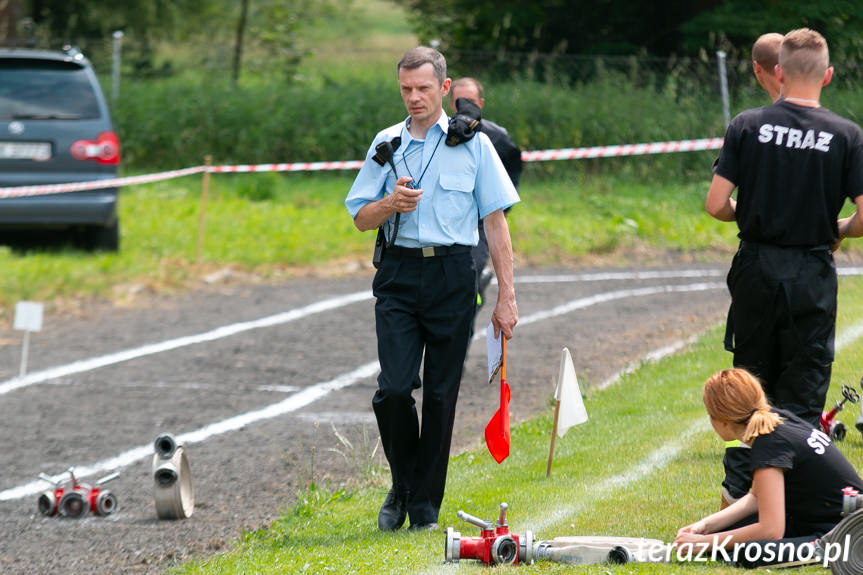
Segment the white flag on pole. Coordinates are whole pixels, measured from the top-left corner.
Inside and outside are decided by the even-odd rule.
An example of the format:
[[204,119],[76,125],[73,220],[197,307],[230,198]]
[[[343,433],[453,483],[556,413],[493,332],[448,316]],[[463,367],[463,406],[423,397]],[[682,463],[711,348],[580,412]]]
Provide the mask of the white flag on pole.
[[555,399],[560,402],[557,430],[558,437],[562,438],[570,427],[586,422],[588,417],[578,384],[573,362],[568,348],[563,348],[558,381],[555,393]]

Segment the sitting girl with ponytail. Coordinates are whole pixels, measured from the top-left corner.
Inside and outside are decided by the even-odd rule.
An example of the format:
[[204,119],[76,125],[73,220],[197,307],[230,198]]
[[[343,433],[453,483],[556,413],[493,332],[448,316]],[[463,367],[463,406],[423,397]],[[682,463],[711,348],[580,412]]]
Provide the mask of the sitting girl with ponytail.
[[825,534],[841,520],[842,490],[847,485],[861,491],[863,482],[853,467],[833,444],[829,436],[788,412],[773,408],[768,404],[760,382],[744,369],[729,369],[714,373],[706,382],[703,392],[703,401],[715,431],[725,442],[737,439],[750,447],[753,476],[752,490],[728,507],[680,529],[675,540],[677,544],[687,543],[732,544],[788,538],[808,538],[812,540]]

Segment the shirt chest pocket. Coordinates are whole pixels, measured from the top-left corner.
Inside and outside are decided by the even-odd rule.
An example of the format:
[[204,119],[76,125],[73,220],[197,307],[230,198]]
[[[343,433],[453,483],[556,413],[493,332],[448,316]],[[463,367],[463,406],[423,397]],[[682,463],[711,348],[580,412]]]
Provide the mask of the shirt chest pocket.
[[435,196],[434,203],[436,211],[441,211],[451,217],[462,216],[469,214],[471,210],[476,211],[473,194],[475,184],[473,174],[440,173],[440,189]]

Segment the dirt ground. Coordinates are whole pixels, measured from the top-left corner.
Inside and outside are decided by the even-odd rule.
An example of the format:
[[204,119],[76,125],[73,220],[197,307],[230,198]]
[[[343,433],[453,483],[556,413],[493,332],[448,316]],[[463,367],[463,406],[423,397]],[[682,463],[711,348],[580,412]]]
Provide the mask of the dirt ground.
[[[178,560],[225,551],[242,532],[268,524],[295,500],[296,492],[311,481],[350,485],[368,477],[362,470],[378,438],[370,401],[376,387],[375,376],[364,376],[302,407],[187,446],[196,493],[195,514],[186,521],[158,521],[154,508],[151,455],[122,466],[120,478],[106,485],[118,496],[118,511],[107,518],[90,516],[82,520],[42,517],[37,511],[35,494],[12,496],[10,489],[32,483],[40,472],[56,475],[70,466],[86,467],[150,443],[161,433],[183,434],[242,413],[256,412],[320,383],[334,381],[377,359],[371,293],[357,301],[275,324],[66,374],[6,392],[1,389],[17,375],[21,351],[21,333],[0,330],[0,439],[5,448],[0,456],[0,572],[11,574],[161,573]],[[722,265],[650,268],[669,277],[638,276],[631,268],[517,270],[517,293],[521,322],[508,348],[508,379],[512,388],[513,421],[549,412],[562,346],[571,349],[581,385],[597,385],[648,352],[696,334],[722,321],[728,301]],[[321,301],[370,290],[371,274],[361,271],[346,278],[288,280],[275,284],[220,284],[169,297],[153,297],[136,306],[84,306],[75,315],[46,316],[44,329],[31,337],[29,373],[41,373],[47,369],[280,314]],[[497,407],[498,388],[485,384],[485,343],[475,340],[469,353],[458,408],[454,445],[456,451],[479,447],[484,426]],[[645,294],[638,289],[698,285],[713,286]],[[369,509],[367,524],[358,528],[375,529],[377,509]],[[479,326],[488,323],[489,305],[481,311]],[[348,450],[338,434],[352,442]],[[381,499],[389,486],[380,484]],[[486,299],[494,302],[494,286]]]

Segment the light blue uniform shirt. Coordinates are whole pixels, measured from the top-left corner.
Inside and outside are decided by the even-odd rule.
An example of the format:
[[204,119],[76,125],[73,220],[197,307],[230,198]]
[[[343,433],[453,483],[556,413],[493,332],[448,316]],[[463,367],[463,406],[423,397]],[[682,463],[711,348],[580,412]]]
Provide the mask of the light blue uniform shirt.
[[[397,179],[388,163],[381,167],[373,160],[376,144],[400,135],[401,144],[392,157],[399,177],[412,176],[413,185],[424,191],[415,211],[401,214],[396,244],[403,247],[422,247],[453,244],[476,245],[478,241],[477,214],[482,218],[498,209],[506,209],[519,201],[519,197],[500,159],[487,136],[480,132],[467,142],[454,147],[446,146],[444,141],[448,125],[448,118],[443,111],[437,123],[430,128],[424,140],[413,139],[406,127],[407,120],[379,132],[374,139],[363,164],[345,200],[345,204],[352,218],[368,203],[379,200],[393,191]],[[385,228],[388,241],[396,218],[393,214]]]

